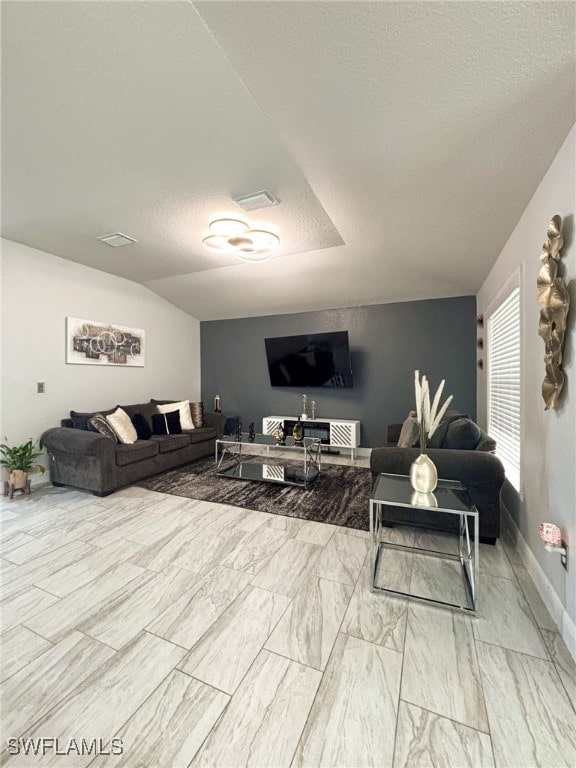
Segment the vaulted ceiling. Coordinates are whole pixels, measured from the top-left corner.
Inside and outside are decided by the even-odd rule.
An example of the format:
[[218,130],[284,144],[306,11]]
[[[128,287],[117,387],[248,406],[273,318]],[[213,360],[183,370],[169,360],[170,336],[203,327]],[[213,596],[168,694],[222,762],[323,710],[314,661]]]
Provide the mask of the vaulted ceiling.
[[[2,236],[143,284],[201,320],[471,294],[479,288],[575,120],[575,5],[570,2],[171,2],[2,2]],[[282,241],[273,259],[258,265],[239,262],[234,256],[206,251],[201,242],[210,217],[218,211],[240,212],[231,198],[268,188],[281,204],[249,216],[273,224]],[[95,238],[118,230],[138,240],[137,244],[113,250]]]

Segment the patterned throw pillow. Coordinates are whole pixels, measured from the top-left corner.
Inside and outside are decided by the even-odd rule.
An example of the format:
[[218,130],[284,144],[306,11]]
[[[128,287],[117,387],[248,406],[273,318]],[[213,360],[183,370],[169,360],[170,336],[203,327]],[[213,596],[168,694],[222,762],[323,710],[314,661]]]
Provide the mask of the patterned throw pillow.
[[415,445],[419,438],[419,427],[416,412],[411,411],[402,426],[397,446],[402,448],[407,447],[411,447]]
[[179,411],[181,429],[194,429],[194,424],[192,420],[190,405],[188,400],[183,401],[157,405],[157,409],[159,414],[170,412],[177,410]]
[[114,444],[118,442],[117,437],[111,426],[108,423],[105,416],[97,412],[88,422],[89,426],[95,431],[108,438],[113,440]]
[[126,444],[132,444],[136,442],[138,438],[137,432],[133,425],[129,416],[122,408],[118,407],[113,413],[106,416],[107,421],[117,435],[119,442]]
[[204,421],[204,409],[203,402],[190,402],[190,409],[194,426],[196,428],[202,428],[205,426]]
[[145,416],[141,413],[136,413],[131,416],[131,420],[136,430],[137,434],[139,440],[149,440],[152,434],[150,426]]

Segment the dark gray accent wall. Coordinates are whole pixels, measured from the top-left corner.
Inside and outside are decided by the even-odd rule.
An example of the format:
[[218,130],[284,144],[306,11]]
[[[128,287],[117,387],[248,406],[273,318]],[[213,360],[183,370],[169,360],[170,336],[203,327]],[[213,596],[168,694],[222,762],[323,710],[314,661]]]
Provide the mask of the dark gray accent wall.
[[[246,430],[249,422],[255,421],[257,432],[261,430],[262,418],[269,415],[297,416],[300,412],[303,392],[317,402],[317,417],[361,420],[361,446],[374,447],[385,443],[388,423],[404,421],[409,410],[414,409],[414,370],[418,369],[427,375],[434,392],[442,378],[446,378],[445,395],[454,394],[453,407],[476,418],[476,302],[473,296],[455,298],[420,301],[250,318],[201,322],[201,368],[202,396],[206,408],[212,409],[214,395],[220,394],[224,413],[239,415]],[[270,385],[264,342],[265,337],[303,334],[342,330],[349,331],[354,388],[348,389],[310,388],[306,389],[278,388]]]

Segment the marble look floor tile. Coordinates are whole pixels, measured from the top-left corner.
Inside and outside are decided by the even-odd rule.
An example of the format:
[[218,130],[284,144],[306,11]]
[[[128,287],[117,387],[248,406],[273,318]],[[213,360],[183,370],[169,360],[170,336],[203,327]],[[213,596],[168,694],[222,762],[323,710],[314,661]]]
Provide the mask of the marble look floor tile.
[[459,561],[428,555],[412,554],[412,565],[410,591],[412,595],[432,600],[437,600],[461,607],[471,608],[472,604],[464,577],[462,567]]
[[249,586],[209,629],[179,665],[179,669],[227,693],[233,693],[258,654],[291,601],[287,597]]
[[[90,737],[95,733],[107,739],[128,721],[178,663],[185,651],[161,639],[147,633],[143,633],[104,663],[58,705],[23,734],[26,738],[55,734],[64,742],[84,734]],[[93,760],[95,755],[58,755],[51,753],[42,760],[42,766],[69,766],[73,768],[81,768]],[[30,758],[14,756],[5,761],[7,765],[30,765]]]
[[196,549],[195,539],[202,533],[202,529],[195,522],[181,529],[167,534],[150,545],[142,547],[136,556],[129,561],[134,564],[152,571],[159,572],[174,564],[179,557],[185,558],[188,556],[192,557]]
[[0,683],[4,681],[53,646],[51,643],[23,626],[18,625],[0,635]]
[[316,564],[316,573],[319,577],[341,582],[354,586],[358,578],[368,550],[368,540],[336,532],[325,547]]
[[573,767],[576,763],[576,741],[575,714],[551,662],[478,642],[478,649],[496,764],[508,768]]
[[536,623],[538,627],[552,631],[556,631],[556,625],[537,589],[527,569],[523,566],[518,564],[514,564],[513,569]]
[[9,559],[9,553],[14,550],[24,545],[35,541],[36,537],[24,532],[16,531],[9,533],[0,528],[0,545],[2,557]]
[[172,604],[165,609],[147,628],[150,632],[185,648],[190,649],[199,641],[202,636],[248,585],[251,579],[251,575],[221,566],[217,566]]
[[516,579],[514,571],[505,553],[504,548],[498,539],[495,545],[479,543],[479,562],[480,572],[495,577],[511,579]]
[[255,575],[269,560],[272,556],[290,537],[286,532],[265,526],[261,526],[253,533],[247,533],[238,541],[236,546],[222,562],[224,566],[249,573]]
[[[369,530],[341,526],[337,527],[338,532],[344,535],[353,536],[358,538],[370,540],[371,536]],[[367,525],[368,523],[368,514],[367,516]]]
[[321,673],[275,654],[261,651],[218,723],[191,764],[196,768],[203,766],[225,766],[229,768],[273,766],[277,768],[289,767],[297,744],[321,678]]
[[490,737],[486,734],[402,701],[399,708],[393,768],[428,768],[456,766],[460,768],[495,768]]
[[392,762],[402,657],[399,653],[341,633],[338,637],[292,763],[293,768],[319,766],[329,766],[333,768],[349,768],[353,766],[391,766]]
[[2,599],[0,606],[0,615],[1,619],[0,624],[4,633],[16,626],[36,616],[46,608],[58,602],[59,598],[44,591],[34,586],[30,586],[13,593]]
[[295,595],[306,577],[310,573],[322,551],[322,547],[293,539],[288,539],[259,571],[252,581],[252,585],[291,597]]
[[9,552],[9,559],[16,564],[21,565],[45,554],[51,553],[55,547],[59,547],[68,541],[73,540],[80,540],[83,536],[88,535],[98,529],[96,525],[84,522],[76,522],[64,527],[59,527],[51,526],[52,533],[44,534],[38,538],[28,537],[32,540]]
[[576,710],[576,663],[569,651],[558,631],[551,631],[542,629],[541,632],[550,657],[555,666],[558,673],[575,710]]
[[298,541],[304,541],[321,546],[325,546],[328,542],[335,531],[340,529],[336,526],[312,521],[304,520],[300,528],[295,537]]
[[535,624],[529,607],[517,583],[511,580],[491,577],[483,574],[480,583],[479,604],[477,614],[477,619],[474,623],[474,634],[478,640],[546,659],[547,653],[539,632]]
[[95,759],[90,768],[109,766],[128,768],[139,766],[179,767],[188,765],[206,738],[229,701],[230,697],[180,672],[175,669],[162,683],[115,736],[123,741],[124,753],[118,756],[100,756]]
[[395,525],[392,527],[383,526],[381,530],[381,540],[388,543],[406,546],[414,546],[416,535],[422,531],[421,529],[406,525]]
[[248,515],[247,515],[239,522],[236,525],[237,529],[249,533],[256,531],[259,527],[268,523],[270,517],[269,513],[254,510],[250,510]]
[[57,642],[65,637],[71,631],[97,613],[124,592],[131,592],[143,579],[147,579],[148,575],[144,570],[128,563],[120,563],[112,567],[100,577],[60,600],[54,605],[41,612],[37,612],[29,618],[20,620],[29,628],[52,642]]
[[324,671],[353,591],[351,586],[318,578],[313,575],[304,581],[287,610],[280,620],[265,646],[269,650],[311,667]]
[[121,592],[115,599],[110,599],[105,606],[88,620],[77,627],[84,633],[116,649],[120,649],[130,640],[167,609],[172,609],[176,601],[189,589],[192,579],[188,572],[171,566],[160,574],[149,573],[149,577],[145,576],[133,590]]
[[414,532],[414,546],[423,549],[455,555],[459,554],[459,537],[456,532],[436,531],[418,528]]
[[194,540],[193,546],[180,551],[173,561],[174,565],[188,571],[198,580],[202,578],[214,568],[224,562],[246,534],[233,527],[221,531],[217,534],[212,531],[204,532]]
[[[154,513],[141,509],[139,510],[131,510],[131,514],[123,522],[118,520],[113,524],[107,526],[105,531],[95,534],[86,540],[95,545],[101,548],[110,546],[119,540],[127,540],[136,541],[135,537],[143,531],[147,530],[148,526],[158,526],[161,521]],[[154,539],[150,541],[139,542],[143,544],[153,543]],[[168,533],[173,528],[168,527]],[[161,532],[157,537],[161,538]]]
[[5,733],[17,736],[22,733],[52,709],[114,654],[113,650],[78,632],[74,632],[58,644],[49,648],[44,654],[37,658],[10,678],[3,688],[2,701],[4,713],[2,725]]
[[[386,647],[401,652],[403,652],[406,627],[408,599],[371,591],[371,564],[367,561],[356,585],[342,625],[342,632]],[[410,584],[410,574],[386,574],[384,581],[386,588],[407,592]]]
[[85,536],[91,535],[102,528],[96,524],[83,519],[67,521],[60,520],[54,521],[34,526],[30,531],[34,537],[45,543],[50,542],[59,546],[71,540],[83,540]]
[[97,550],[90,545],[82,542],[72,542],[59,547],[54,547],[52,551],[12,570],[7,574],[3,583],[3,596],[8,595],[39,582]]
[[380,548],[379,569],[380,574],[386,574],[391,573],[410,578],[412,571],[414,553],[408,551],[385,546]]
[[97,549],[65,567],[55,572],[45,579],[34,582],[40,587],[51,593],[63,598],[97,578],[118,563],[126,561],[135,555],[139,550],[141,545],[120,538],[113,544],[101,550]]
[[8,561],[0,558],[0,577],[8,573],[13,570],[17,567],[14,563]]
[[295,537],[302,526],[304,521],[300,519],[281,515],[272,514],[266,524],[271,529],[283,531],[291,537]]
[[401,698],[410,703],[479,730],[488,732],[488,724],[470,617],[458,612],[437,607],[411,603],[409,607],[403,669]]

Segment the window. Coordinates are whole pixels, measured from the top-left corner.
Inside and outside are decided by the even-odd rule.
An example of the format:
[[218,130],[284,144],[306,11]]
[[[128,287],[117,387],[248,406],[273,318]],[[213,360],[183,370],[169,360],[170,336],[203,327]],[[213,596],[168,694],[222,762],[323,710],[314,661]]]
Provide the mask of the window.
[[520,322],[520,289],[516,286],[492,313],[488,319],[488,432],[497,442],[496,454],[503,463],[507,478],[516,490],[520,492],[521,412],[521,367]]

